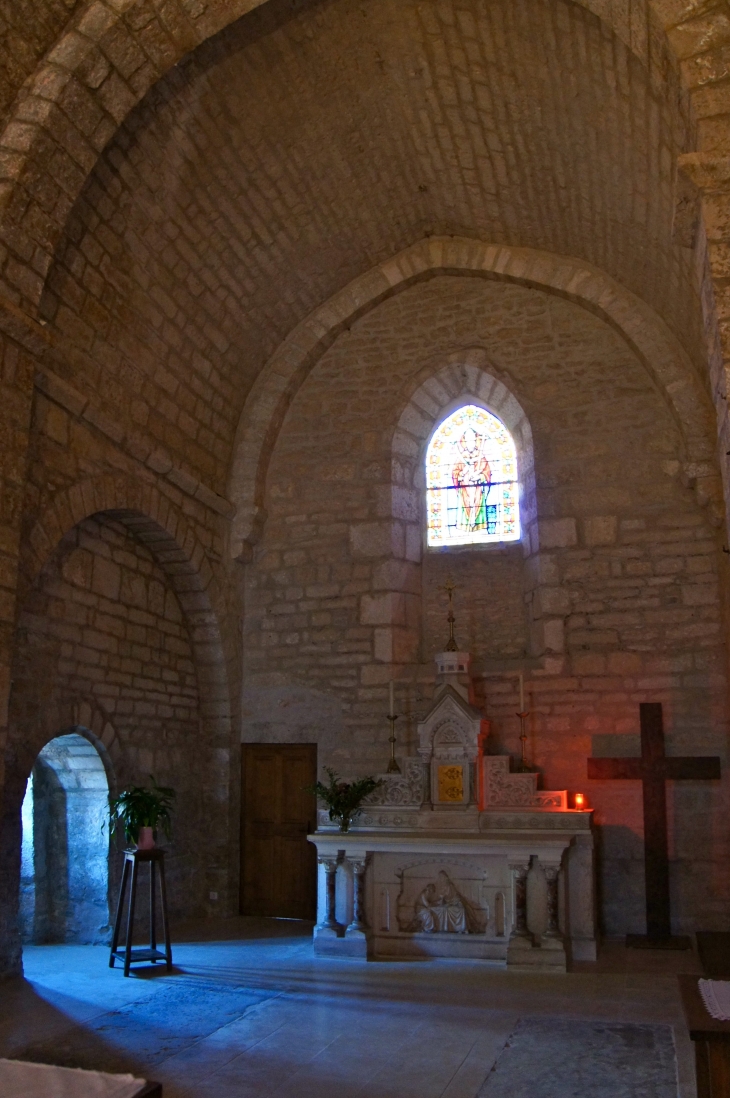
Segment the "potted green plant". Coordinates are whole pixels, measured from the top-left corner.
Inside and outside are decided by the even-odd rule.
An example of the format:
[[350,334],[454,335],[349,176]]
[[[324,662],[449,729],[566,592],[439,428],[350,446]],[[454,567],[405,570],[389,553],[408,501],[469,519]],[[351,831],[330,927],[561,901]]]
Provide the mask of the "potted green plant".
[[155,830],[160,827],[169,839],[170,833],[171,815],[176,794],[172,788],[159,786],[150,774],[151,788],[140,786],[129,786],[110,802],[110,826],[112,830],[121,827],[128,842],[134,842],[139,850],[153,849],[155,845]]
[[383,783],[382,779],[376,779],[370,775],[352,782],[342,781],[331,768],[325,766],[325,771],[329,778],[328,784],[319,781],[307,790],[315,793],[328,807],[330,820],[337,821],[341,832],[348,832],[352,822],[362,810],[362,802]]

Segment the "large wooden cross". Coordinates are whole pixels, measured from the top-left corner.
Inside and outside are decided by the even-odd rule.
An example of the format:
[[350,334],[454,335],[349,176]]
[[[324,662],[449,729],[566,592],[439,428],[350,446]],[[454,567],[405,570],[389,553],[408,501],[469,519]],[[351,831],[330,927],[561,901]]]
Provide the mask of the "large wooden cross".
[[646,909],[647,936],[628,936],[627,945],[681,945],[685,942],[671,937],[666,798],[666,780],[707,780],[720,778],[720,759],[716,757],[666,757],[665,751],[661,703],[640,703],[641,756],[621,758],[588,758],[588,777],[594,779],[638,779],[642,781],[643,791]]

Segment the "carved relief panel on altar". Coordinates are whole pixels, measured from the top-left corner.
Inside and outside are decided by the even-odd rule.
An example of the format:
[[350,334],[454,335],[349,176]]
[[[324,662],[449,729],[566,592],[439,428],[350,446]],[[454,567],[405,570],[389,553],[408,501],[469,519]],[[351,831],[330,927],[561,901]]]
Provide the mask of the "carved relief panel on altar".
[[419,934],[439,934],[503,936],[505,932],[505,882],[499,865],[490,866],[471,860],[451,858],[447,861],[423,860],[399,868],[396,874],[399,886],[395,904],[397,929],[400,933]]

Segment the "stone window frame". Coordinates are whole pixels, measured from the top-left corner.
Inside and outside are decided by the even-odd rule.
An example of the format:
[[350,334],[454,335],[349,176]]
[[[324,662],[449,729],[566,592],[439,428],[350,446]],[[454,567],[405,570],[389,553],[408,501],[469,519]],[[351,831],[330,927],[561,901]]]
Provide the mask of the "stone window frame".
[[[557,543],[552,526],[569,526],[566,536],[571,544],[575,536],[575,519],[545,520],[542,538],[538,513],[533,435],[529,419],[516,393],[518,386],[508,372],[496,366],[484,347],[467,347],[425,363],[405,403],[393,435],[389,513],[393,528],[391,544],[403,547],[403,557],[412,566],[420,565],[425,551],[432,553],[487,553],[522,552],[524,564],[524,584],[531,658],[539,660],[543,671],[561,674],[564,662],[564,636],[565,608],[562,604],[555,559],[546,549]],[[511,434],[516,447],[520,488],[521,539],[511,542],[496,542],[447,547],[427,546],[425,457],[431,437],[443,419],[459,406],[473,401],[497,415]]]
[[[473,347],[455,351],[429,364],[419,374],[423,379],[413,391],[399,418],[392,442],[392,471],[393,515],[406,523],[405,540],[409,548],[408,559],[420,560],[424,552],[502,552],[521,545],[525,558],[538,550],[535,469],[532,430],[527,416],[514,391],[514,383],[508,374],[494,365],[484,348]],[[494,414],[510,433],[516,449],[519,487],[520,538],[513,541],[484,542],[450,546],[429,546],[427,540],[426,478],[425,464],[431,440],[443,421],[456,410],[471,402]]]

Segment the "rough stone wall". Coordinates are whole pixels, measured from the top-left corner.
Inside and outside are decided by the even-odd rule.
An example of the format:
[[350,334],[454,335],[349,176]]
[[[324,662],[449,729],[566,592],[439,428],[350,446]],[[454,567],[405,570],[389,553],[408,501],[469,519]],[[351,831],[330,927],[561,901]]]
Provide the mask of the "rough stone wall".
[[[244,737],[254,739],[318,738],[321,762],[352,774],[385,769],[387,681],[398,679],[399,743],[414,746],[415,721],[427,708],[433,681],[431,658],[446,636],[444,594],[437,589],[448,571],[457,582],[457,638],[472,643],[477,690],[492,721],[492,750],[518,752],[515,655],[532,665],[530,751],[548,787],[588,790],[585,759],[589,754],[630,754],[637,746],[639,700],[663,701],[669,753],[708,751],[726,757],[725,658],[718,587],[718,538],[692,493],[678,478],[683,442],[669,410],[638,358],[610,327],[576,305],[542,292],[499,283],[440,276],[388,300],[342,335],[316,365],[291,405],[268,468],[265,533],[248,569]],[[437,553],[405,544],[401,523],[392,515],[393,434],[411,393],[423,380],[424,363],[439,364],[477,343],[524,408],[533,431],[540,550],[538,563],[559,629],[550,661],[541,659],[528,637],[527,577],[514,549],[477,548]],[[730,882],[720,868],[727,852],[720,833],[722,790],[696,786],[675,791],[677,827],[673,850],[678,924],[724,924]],[[588,791],[601,826],[605,928],[613,934],[642,927],[641,796],[630,784],[594,783]],[[382,643],[388,628],[406,637],[401,647]],[[490,606],[499,628],[489,628]]]
[[4,778],[4,752],[6,741],[16,603],[16,596],[26,474],[35,363],[33,356],[20,344],[0,332],[0,444],[3,450],[0,465],[0,805]]
[[422,563],[423,655],[443,650],[448,636],[448,628],[446,624],[447,602],[444,585],[458,574],[459,627],[456,636],[458,644],[466,650],[480,654],[482,660],[520,658],[529,648],[529,627],[523,571],[523,546],[518,543],[502,549],[494,547],[481,554],[470,548],[425,552]]
[[[118,758],[116,779],[119,790],[130,782],[145,784],[152,773],[160,784],[171,785],[179,792],[169,869],[172,910],[203,911],[207,899],[197,836],[204,825],[204,779],[210,763],[209,746],[200,742],[199,695],[190,636],[177,596],[150,551],[121,524],[103,516],[87,519],[66,536],[24,605],[19,625],[13,714],[15,734],[30,745],[47,723],[47,714],[64,709],[63,699],[85,698],[101,706],[116,732]],[[196,756],[200,767],[191,765]]]

